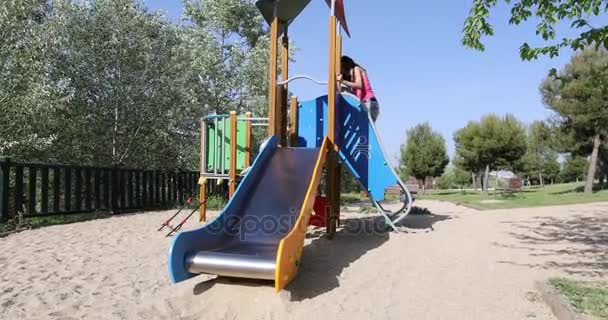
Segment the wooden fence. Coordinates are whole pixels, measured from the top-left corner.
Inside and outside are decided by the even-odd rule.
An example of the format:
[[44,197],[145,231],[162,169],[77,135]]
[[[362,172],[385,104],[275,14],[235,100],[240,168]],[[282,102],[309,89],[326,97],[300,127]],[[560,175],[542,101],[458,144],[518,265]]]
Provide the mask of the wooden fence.
[[165,171],[97,167],[13,162],[8,159],[0,160],[0,222],[6,221],[21,212],[26,217],[57,215],[103,211],[115,213],[171,208],[185,201],[189,196],[198,194],[197,184],[200,173],[191,171],[179,171],[175,172]]

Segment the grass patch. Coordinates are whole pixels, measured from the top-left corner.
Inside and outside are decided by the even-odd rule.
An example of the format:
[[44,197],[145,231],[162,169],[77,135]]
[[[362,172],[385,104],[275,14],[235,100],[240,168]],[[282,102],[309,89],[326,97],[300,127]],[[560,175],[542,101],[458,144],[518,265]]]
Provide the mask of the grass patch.
[[359,204],[364,201],[366,200],[366,198],[362,198],[360,194],[358,193],[342,193],[340,197],[340,205],[343,206],[354,205]]
[[211,195],[207,200],[206,205],[207,209],[214,210],[219,210],[223,208],[227,205],[228,201],[228,199],[222,196],[218,195]]
[[580,312],[592,315],[600,318],[601,319],[608,319],[608,286],[598,284],[582,282],[560,278],[553,278],[548,281],[549,283],[568,299],[571,304]]
[[608,201],[608,189],[598,190],[590,195],[585,195],[581,183],[572,183],[568,184],[563,184],[549,185],[542,188],[525,188],[521,192],[508,195],[494,194],[494,190],[488,193],[471,191],[460,191],[456,190],[448,191],[443,190],[434,192],[427,192],[427,194],[419,194],[417,199],[442,200],[462,204],[481,209],[496,209],[532,207],[586,203]]

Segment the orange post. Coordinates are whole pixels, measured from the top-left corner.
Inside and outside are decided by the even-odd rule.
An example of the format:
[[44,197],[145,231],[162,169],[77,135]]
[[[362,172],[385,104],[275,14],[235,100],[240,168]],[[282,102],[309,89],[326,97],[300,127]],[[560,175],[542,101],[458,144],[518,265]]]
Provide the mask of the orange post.
[[337,91],[336,46],[337,18],[333,15],[329,17],[329,57],[328,80],[328,137],[331,147],[327,159],[327,178],[326,189],[330,208],[327,220],[327,232],[329,238],[333,238],[337,228],[337,222],[335,217],[340,214],[335,211],[340,206],[336,206],[339,200],[339,190],[336,190],[338,176],[337,173],[337,151],[335,126],[336,120],[336,97]]
[[229,180],[229,196],[231,199],[236,189],[236,167],[237,163],[236,159],[237,153],[237,116],[236,111],[231,111],[230,114],[230,157]]
[[[342,165],[338,162],[336,162],[335,176],[335,184],[334,189],[336,193],[336,198],[333,204],[332,210],[336,215],[334,220],[336,225],[339,225],[340,221],[340,209],[341,187]],[[341,28],[338,28],[336,39],[335,56],[335,62],[336,74],[341,73],[341,65],[342,47],[342,43]],[[337,92],[340,92],[341,88],[340,89],[341,83],[336,81]],[[338,145],[336,145],[336,149],[340,149]]]
[[[279,115],[278,124],[279,141],[280,145],[285,146],[287,145],[287,118],[288,84],[286,83],[281,86],[281,90],[279,91],[280,97],[280,102],[279,106],[280,110],[278,114]],[[287,26],[285,28],[282,39],[282,53],[281,76],[283,81],[288,80],[289,74],[289,39],[287,33]]]
[[252,113],[248,111],[245,115],[246,119],[246,126],[245,131],[246,129],[245,138],[245,152],[244,167],[247,168],[250,166],[251,156],[251,144],[252,126],[250,118],[252,117]]
[[[207,129],[204,120],[201,120],[200,123],[201,132],[200,139],[200,143],[201,153],[200,158],[201,160],[199,169],[200,175],[198,183],[199,185],[199,199],[201,202],[205,200],[206,196],[206,179],[202,176],[205,172],[206,160],[206,139]],[[199,208],[199,222],[206,222],[206,205],[202,204]]]
[[206,222],[206,193],[207,179],[202,177],[199,180],[199,200],[201,204],[200,208],[199,209],[199,222]]
[[276,16],[271,23],[270,44],[269,69],[269,108],[268,112],[269,120],[269,134],[270,136],[278,134],[277,130],[276,121],[278,105],[277,104],[277,87],[278,61],[278,37],[280,22]]
[[291,126],[290,133],[290,146],[294,148],[297,144],[298,132],[298,101],[296,96],[292,96],[291,98],[290,113],[290,124],[291,122],[290,128]]

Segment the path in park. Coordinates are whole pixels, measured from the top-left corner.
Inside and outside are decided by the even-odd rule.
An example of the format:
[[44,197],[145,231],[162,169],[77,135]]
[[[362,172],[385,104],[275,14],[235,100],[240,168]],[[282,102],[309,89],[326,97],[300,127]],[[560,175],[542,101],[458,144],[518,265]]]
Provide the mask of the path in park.
[[[312,319],[333,317],[345,319],[554,319],[550,311],[540,300],[533,284],[553,276],[567,276],[600,280],[608,280],[608,203],[484,212],[442,202],[420,201],[416,205],[429,209],[434,215],[409,217],[407,222],[408,234],[357,233],[358,221],[346,219],[350,228],[340,231],[333,242],[310,232],[304,252],[302,269],[297,279],[282,294],[275,294],[271,285],[255,281],[238,281],[201,276],[175,286],[170,285],[166,266],[169,241],[156,231],[157,226],[170,212],[136,214],[22,232],[0,239],[0,319],[181,319]],[[347,218],[361,217],[350,213]]]

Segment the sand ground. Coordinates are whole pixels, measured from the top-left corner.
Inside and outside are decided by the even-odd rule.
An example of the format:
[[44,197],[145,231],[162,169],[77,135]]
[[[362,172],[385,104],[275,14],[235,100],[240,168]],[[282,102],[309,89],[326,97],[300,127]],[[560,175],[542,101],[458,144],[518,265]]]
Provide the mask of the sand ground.
[[[271,283],[221,278],[203,275],[177,285],[170,285],[167,269],[167,253],[170,240],[156,230],[163,219],[170,215],[170,211],[119,216],[106,219],[25,231],[0,239],[0,319],[325,319],[554,319],[549,309],[540,299],[533,283],[555,275],[602,280],[608,280],[608,203],[482,212],[444,202],[418,201],[417,206],[429,209],[434,214],[408,217],[405,223],[409,233],[382,233],[359,230],[361,214],[348,214],[345,220],[348,226],[340,231],[334,240],[326,240],[320,233],[310,229],[299,276],[284,292],[275,295]],[[187,227],[197,226],[193,219]]]

